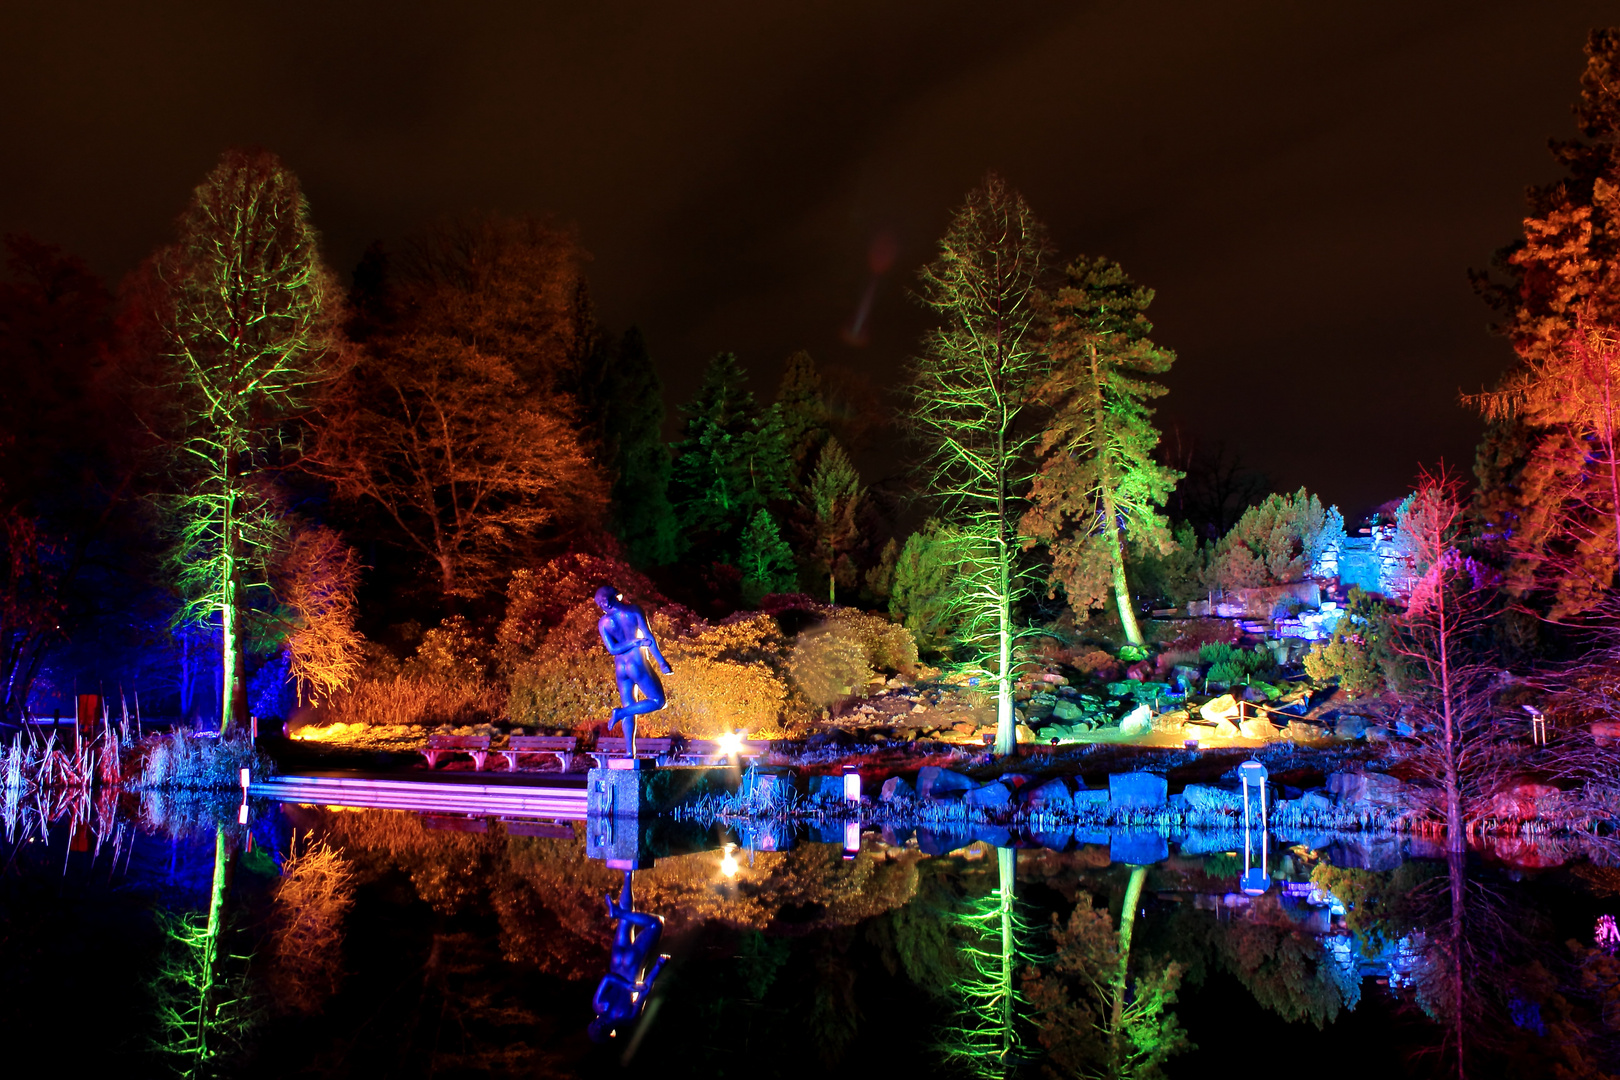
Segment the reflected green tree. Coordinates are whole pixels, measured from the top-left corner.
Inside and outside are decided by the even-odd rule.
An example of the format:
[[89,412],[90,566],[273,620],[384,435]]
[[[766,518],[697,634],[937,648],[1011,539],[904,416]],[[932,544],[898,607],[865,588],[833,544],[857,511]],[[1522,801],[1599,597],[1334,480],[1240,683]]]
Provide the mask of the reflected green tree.
[[1029,945],[1035,928],[1019,913],[1016,901],[1016,849],[997,848],[998,886],[989,894],[972,899],[952,917],[963,938],[958,950],[962,973],[952,988],[961,1008],[958,1020],[948,1031],[941,1047],[948,1058],[981,1077],[1000,1077],[1010,1074],[1020,1062],[1022,1042],[1019,1022],[1023,998],[1014,982],[1017,969],[1033,960]]
[[227,961],[245,959],[224,953],[226,901],[230,888],[232,861],[227,827],[216,827],[214,867],[207,911],[159,916],[168,941],[152,990],[157,1008],[156,1046],[177,1074],[188,1078],[215,1075],[223,1057],[240,1048],[255,1018],[245,968],[228,966]]
[[1089,894],[1082,894],[1066,924],[1054,917],[1052,933],[1054,956],[1052,962],[1034,970],[1025,978],[1025,995],[1039,1026],[1039,1041],[1048,1054],[1046,1073],[1052,1076],[1143,1080],[1164,1076],[1163,1065],[1170,1057],[1194,1048],[1170,1008],[1176,1001],[1184,970],[1178,962],[1140,959],[1133,973],[1132,955],[1135,916],[1148,868],[1133,866],[1126,891],[1118,930],[1113,926],[1106,910],[1095,907]]

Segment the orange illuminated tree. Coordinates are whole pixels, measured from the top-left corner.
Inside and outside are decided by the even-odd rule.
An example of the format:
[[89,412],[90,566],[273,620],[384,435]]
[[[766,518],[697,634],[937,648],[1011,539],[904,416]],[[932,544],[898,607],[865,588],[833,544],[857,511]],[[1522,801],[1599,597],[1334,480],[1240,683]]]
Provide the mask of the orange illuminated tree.
[[445,606],[492,593],[517,563],[546,545],[598,527],[604,516],[607,484],[580,441],[577,402],[571,390],[589,322],[583,299],[582,253],[571,236],[530,220],[487,219],[439,230],[417,244],[395,270],[385,263],[358,304],[357,334],[363,339],[355,363],[324,401],[318,444],[308,463],[342,498],[372,507],[386,524],[380,537],[419,555],[430,568]]

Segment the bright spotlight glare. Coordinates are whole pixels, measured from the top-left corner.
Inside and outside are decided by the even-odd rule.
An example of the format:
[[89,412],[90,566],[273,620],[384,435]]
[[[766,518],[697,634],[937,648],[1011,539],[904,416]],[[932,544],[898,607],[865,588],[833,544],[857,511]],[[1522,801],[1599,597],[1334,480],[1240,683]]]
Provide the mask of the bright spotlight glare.
[[740,755],[744,744],[744,735],[739,732],[731,732],[721,736],[717,741],[720,752],[725,756],[734,757]]
[[721,871],[726,878],[734,878],[738,871],[738,864],[732,851],[735,845],[728,843],[725,847],[721,867]]

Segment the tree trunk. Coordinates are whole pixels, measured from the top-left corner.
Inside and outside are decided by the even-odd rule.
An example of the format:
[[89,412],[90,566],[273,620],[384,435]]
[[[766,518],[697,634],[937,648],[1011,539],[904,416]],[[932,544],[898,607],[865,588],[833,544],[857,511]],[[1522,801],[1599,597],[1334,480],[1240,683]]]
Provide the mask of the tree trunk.
[[1016,849],[1009,847],[998,847],[997,852],[998,864],[1001,937],[1001,961],[999,974],[1000,1010],[1000,1024],[1002,1041],[1001,1060],[1004,1065],[1010,1064],[1015,1042],[1014,1024],[1016,1018],[1014,1008],[1016,996],[1013,985],[1013,975],[1017,960],[1017,953],[1014,931],[1013,909],[1016,889]]
[[1449,667],[1450,628],[1445,596],[1442,592],[1437,599],[1438,607],[1438,634],[1444,750],[1443,782],[1446,800],[1447,828],[1446,848],[1448,852],[1458,853],[1466,851],[1466,844],[1461,807],[1461,782],[1459,764],[1461,733],[1458,729],[1460,718],[1456,712]]
[[1133,866],[1126,890],[1120,918],[1119,941],[1119,965],[1115,981],[1112,1015],[1110,1030],[1117,1038],[1122,1023],[1132,936],[1136,914],[1147,872],[1147,866]]
[[1120,619],[1128,642],[1139,647],[1145,643],[1135,614],[1125,570],[1122,534],[1118,527],[1117,519],[1111,495],[1105,493],[1104,500],[1106,518],[1105,535],[1112,567],[1113,587]]
[[997,677],[997,729],[995,753],[1004,756],[1014,753],[1016,744],[1016,714],[1014,708],[1012,674],[1012,654],[1013,632],[1011,606],[1011,554],[1009,545],[1003,541],[1000,545],[998,556],[999,597],[998,624],[999,667]]
[[235,494],[227,466],[223,537],[221,625],[222,633],[221,656],[222,666],[219,728],[221,737],[225,735],[238,710],[240,674],[239,669],[239,639],[237,581],[236,534],[234,515]]
[[1104,513],[1103,531],[1112,569],[1112,582],[1122,626],[1128,642],[1142,647],[1144,640],[1135,615],[1124,565],[1123,538],[1118,519],[1118,510],[1115,500],[1115,479],[1109,466],[1109,447],[1107,443],[1106,406],[1103,396],[1097,347],[1093,344],[1088,347],[1091,369],[1094,413],[1093,417],[1095,449],[1099,460],[1099,487]]
[[216,827],[216,848],[209,911],[204,936],[198,984],[199,1003],[195,1044],[199,1062],[208,1059],[209,1027],[216,1019],[215,987],[220,961],[220,942],[225,902],[230,886],[232,858],[227,846],[227,833],[224,824]]

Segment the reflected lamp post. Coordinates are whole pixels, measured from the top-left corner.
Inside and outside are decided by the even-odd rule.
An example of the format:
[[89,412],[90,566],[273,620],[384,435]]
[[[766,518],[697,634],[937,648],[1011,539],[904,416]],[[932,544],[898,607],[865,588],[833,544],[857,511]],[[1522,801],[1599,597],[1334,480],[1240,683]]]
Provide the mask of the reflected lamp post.
[[[1259,761],[1251,759],[1239,766],[1238,772],[1243,788],[1244,838],[1244,872],[1240,881],[1241,892],[1250,896],[1261,896],[1269,889],[1268,844],[1268,828],[1266,796],[1267,769]],[[1249,790],[1252,783],[1256,789],[1258,797],[1258,819],[1260,831],[1260,845],[1261,865],[1257,868],[1252,866],[1251,812]]]

